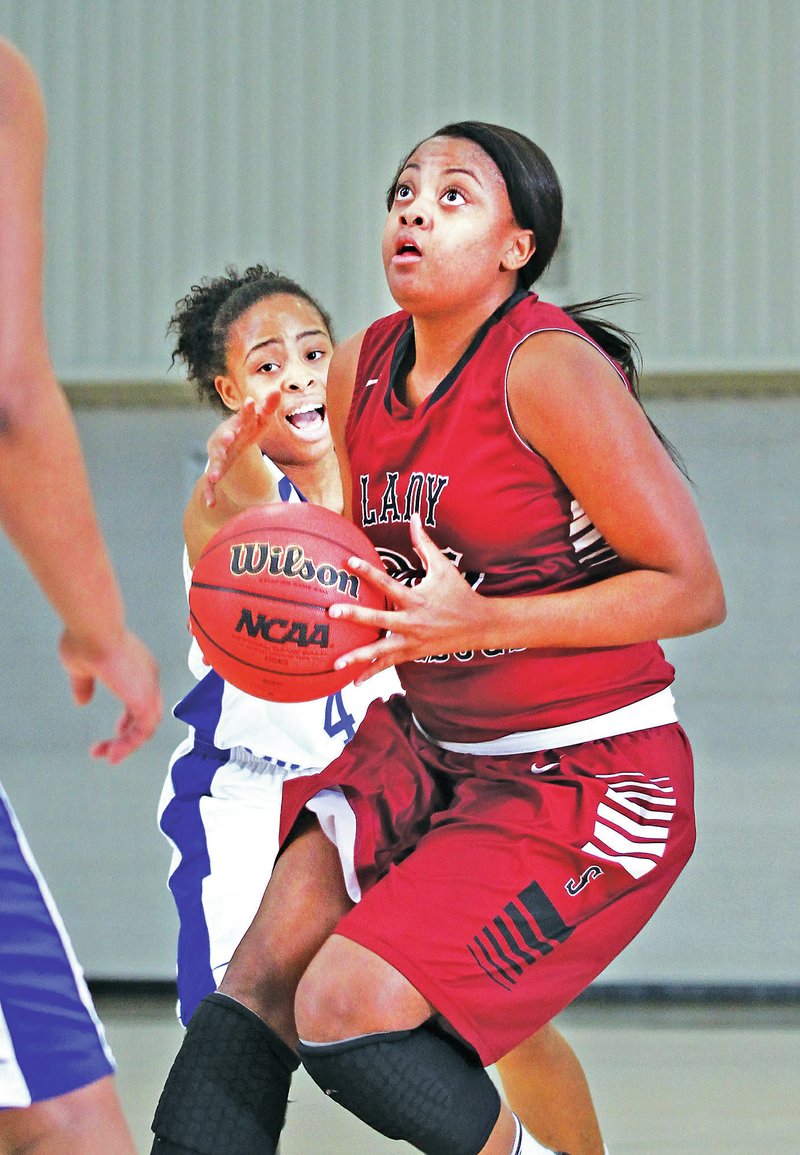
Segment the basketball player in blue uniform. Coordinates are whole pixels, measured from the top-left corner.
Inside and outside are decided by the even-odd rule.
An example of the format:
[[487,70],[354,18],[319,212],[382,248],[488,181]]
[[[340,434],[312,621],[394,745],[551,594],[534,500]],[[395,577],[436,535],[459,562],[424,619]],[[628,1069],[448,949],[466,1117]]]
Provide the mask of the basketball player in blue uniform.
[[[190,640],[189,667],[197,682],[173,711],[188,727],[188,735],[173,754],[159,807],[159,825],[174,849],[169,882],[179,916],[177,973],[179,1017],[186,1026],[200,1001],[219,986],[231,957],[257,911],[277,855],[282,786],[288,778],[316,773],[341,753],[373,699],[400,689],[393,670],[368,687],[348,686],[326,697],[303,703],[264,702],[230,685],[205,663],[195,639]],[[326,416],[325,385],[333,345],[327,313],[296,283],[259,265],[240,275],[233,270],[196,288],[179,303],[171,327],[179,336],[174,356],[184,362],[201,395],[232,416],[209,439],[209,468],[198,481],[185,513],[184,575],[188,591],[193,564],[212,535],[234,515],[255,504],[310,501],[341,512],[342,492]],[[220,480],[219,458],[235,458]]]
[[[115,737],[96,743],[91,754],[117,764],[153,734],[162,714],[156,662],[141,641],[126,628],[121,596],[97,520],[74,422],[50,363],[42,312],[42,180],[46,141],[45,115],[41,92],[30,65],[10,43],[0,38],[0,349],[0,522],[64,624],[58,649],[77,705],[88,703],[98,681],[124,703]],[[113,1083],[114,1062],[68,936],[8,799],[0,787],[0,1150],[35,1155],[136,1155]]]

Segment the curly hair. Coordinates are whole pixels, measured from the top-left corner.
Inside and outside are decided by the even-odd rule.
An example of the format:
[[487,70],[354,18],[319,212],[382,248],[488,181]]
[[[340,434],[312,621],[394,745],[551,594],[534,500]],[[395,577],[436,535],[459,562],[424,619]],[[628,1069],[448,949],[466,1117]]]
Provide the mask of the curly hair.
[[262,264],[255,264],[240,272],[234,265],[229,265],[222,276],[204,278],[177,302],[166,333],[175,333],[178,337],[171,356],[171,366],[178,360],[185,365],[188,377],[196,386],[199,397],[225,412],[225,407],[215,387],[215,378],[227,371],[226,347],[231,327],[239,317],[260,300],[276,294],[285,294],[298,297],[307,302],[318,312],[333,342],[333,330],[330,316],[314,297],[296,282]]

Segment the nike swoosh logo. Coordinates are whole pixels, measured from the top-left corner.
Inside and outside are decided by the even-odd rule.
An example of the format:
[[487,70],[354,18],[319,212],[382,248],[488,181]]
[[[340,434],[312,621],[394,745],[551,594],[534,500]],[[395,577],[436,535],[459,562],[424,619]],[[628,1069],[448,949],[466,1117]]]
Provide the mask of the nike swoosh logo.
[[540,767],[534,764],[531,767],[531,772],[535,774],[541,774],[553,769],[559,767],[559,762],[553,762]]

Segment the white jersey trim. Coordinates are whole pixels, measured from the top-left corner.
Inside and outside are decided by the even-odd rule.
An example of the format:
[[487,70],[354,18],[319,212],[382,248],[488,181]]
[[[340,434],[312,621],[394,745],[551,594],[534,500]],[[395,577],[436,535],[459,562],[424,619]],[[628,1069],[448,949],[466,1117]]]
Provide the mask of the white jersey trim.
[[509,755],[561,748],[677,722],[673,695],[668,687],[648,697],[613,711],[562,726],[514,733],[486,741],[471,743],[450,742],[437,739],[427,732],[416,717],[412,715],[415,724],[428,741],[450,752],[483,755]]
[[323,789],[306,803],[306,808],[316,814],[321,828],[328,839],[337,848],[347,892],[353,902],[358,903],[361,898],[361,889],[355,866],[356,816],[340,787]]

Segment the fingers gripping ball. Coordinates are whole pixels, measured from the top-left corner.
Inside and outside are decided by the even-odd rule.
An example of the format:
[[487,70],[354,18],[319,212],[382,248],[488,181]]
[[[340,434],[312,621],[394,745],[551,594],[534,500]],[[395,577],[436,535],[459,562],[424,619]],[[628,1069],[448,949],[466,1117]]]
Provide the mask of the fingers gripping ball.
[[340,655],[377,640],[383,631],[327,615],[328,606],[338,602],[379,609],[386,608],[385,598],[346,566],[348,557],[358,556],[380,568],[381,560],[366,535],[345,518],[325,508],[307,503],[277,503],[247,510],[227,523],[210,541],[195,564],[189,595],[190,628],[207,662],[228,682],[255,697],[282,702],[304,702],[333,693],[357,677],[364,667],[355,665],[336,672],[332,665]]

